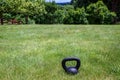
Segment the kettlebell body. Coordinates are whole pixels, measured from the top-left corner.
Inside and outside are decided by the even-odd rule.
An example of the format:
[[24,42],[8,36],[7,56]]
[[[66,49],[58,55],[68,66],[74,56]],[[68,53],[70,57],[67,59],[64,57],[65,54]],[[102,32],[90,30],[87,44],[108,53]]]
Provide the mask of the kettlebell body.
[[[78,70],[81,64],[80,59],[76,58],[66,58],[62,60],[62,66],[65,71],[66,72],[70,74],[77,74],[78,72]],[[68,66],[70,67],[66,66],[66,62],[70,61],[68,62],[72,61],[76,61],[78,63],[73,67]]]

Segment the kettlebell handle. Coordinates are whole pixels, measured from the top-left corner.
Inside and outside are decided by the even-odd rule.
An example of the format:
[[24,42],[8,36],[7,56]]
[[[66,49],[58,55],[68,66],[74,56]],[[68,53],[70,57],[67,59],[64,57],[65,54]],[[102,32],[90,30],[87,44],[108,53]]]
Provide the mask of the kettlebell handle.
[[76,58],[64,58],[62,61],[62,66],[65,71],[67,71],[68,68],[70,68],[66,66],[66,62],[69,61],[76,61],[77,63],[75,67],[73,68],[76,68],[78,70],[81,64],[80,59]]

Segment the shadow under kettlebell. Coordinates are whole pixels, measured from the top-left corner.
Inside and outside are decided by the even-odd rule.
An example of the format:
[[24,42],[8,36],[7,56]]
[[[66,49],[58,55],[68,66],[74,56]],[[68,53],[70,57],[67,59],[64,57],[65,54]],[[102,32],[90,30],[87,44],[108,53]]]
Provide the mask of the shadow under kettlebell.
[[[81,63],[80,59],[76,58],[64,58],[62,61],[62,66],[65,71],[66,72],[70,74],[77,74],[78,72],[79,66],[80,68]],[[70,62],[71,61],[76,61],[76,65],[72,67],[70,66],[66,66],[66,62]]]

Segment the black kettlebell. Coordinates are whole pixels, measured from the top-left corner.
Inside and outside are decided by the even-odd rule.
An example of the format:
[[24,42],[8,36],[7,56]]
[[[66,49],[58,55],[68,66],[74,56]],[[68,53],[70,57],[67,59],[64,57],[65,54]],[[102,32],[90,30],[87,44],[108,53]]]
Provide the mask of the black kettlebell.
[[[76,58],[64,58],[62,61],[62,66],[65,71],[66,72],[72,74],[77,74],[78,72],[78,70],[81,64],[80,59]],[[67,67],[66,65],[66,61],[67,63],[69,61],[76,61],[77,62],[76,66],[75,66],[69,67],[71,66]]]

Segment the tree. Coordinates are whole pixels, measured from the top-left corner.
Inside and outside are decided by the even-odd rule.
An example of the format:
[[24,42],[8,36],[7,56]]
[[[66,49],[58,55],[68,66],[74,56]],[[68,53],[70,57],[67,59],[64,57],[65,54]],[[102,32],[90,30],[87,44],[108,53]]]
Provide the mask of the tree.
[[119,19],[120,21],[120,7],[119,3],[120,5],[120,0],[103,0],[104,3],[108,6],[109,10],[116,12]]
[[26,17],[26,23],[28,23],[28,16],[33,15],[39,14],[45,12],[45,10],[44,1],[42,0],[0,0],[0,20],[2,25],[3,23],[3,13],[7,13],[18,14],[24,14]]
[[117,12],[119,4],[120,4],[120,0],[72,0],[71,3],[72,4],[73,4],[75,8],[79,7],[83,7],[84,6],[85,7],[92,3],[94,3],[98,1],[103,1],[108,7],[110,9],[113,11]]
[[120,4],[120,0],[103,0],[103,2],[107,5],[110,10],[117,12],[119,4]]
[[64,24],[88,24],[87,15],[86,11],[85,13],[85,8],[83,7],[81,8],[77,8],[76,10],[72,9],[71,9],[67,11],[66,11],[64,20]]
[[18,8],[21,4],[21,0],[0,0],[0,14],[1,24],[3,24],[3,13],[12,13],[15,12],[13,13],[18,12]]
[[0,21],[3,26],[3,13],[9,11],[9,7],[10,9],[9,4],[8,2],[4,0],[0,0]]
[[23,14],[24,14],[25,18],[26,25],[28,22],[28,17],[31,16],[32,16],[43,13],[44,11],[45,13],[45,7],[43,3],[43,0],[21,0],[21,4],[22,3],[18,8],[18,13]]
[[71,3],[74,7],[75,9],[79,7],[80,8],[84,6],[86,8],[90,3],[94,3],[98,1],[99,0],[72,0]]
[[45,5],[45,9],[47,12],[48,13],[52,13],[52,14],[56,11],[58,7],[55,3],[56,2],[49,3],[51,2],[46,2]]
[[96,23],[99,24],[108,24],[113,23],[116,16],[117,15],[113,12],[110,12],[110,11],[107,7],[102,1],[98,1],[97,3],[91,4],[87,7],[86,11],[89,15],[88,16],[89,23],[96,24]]

